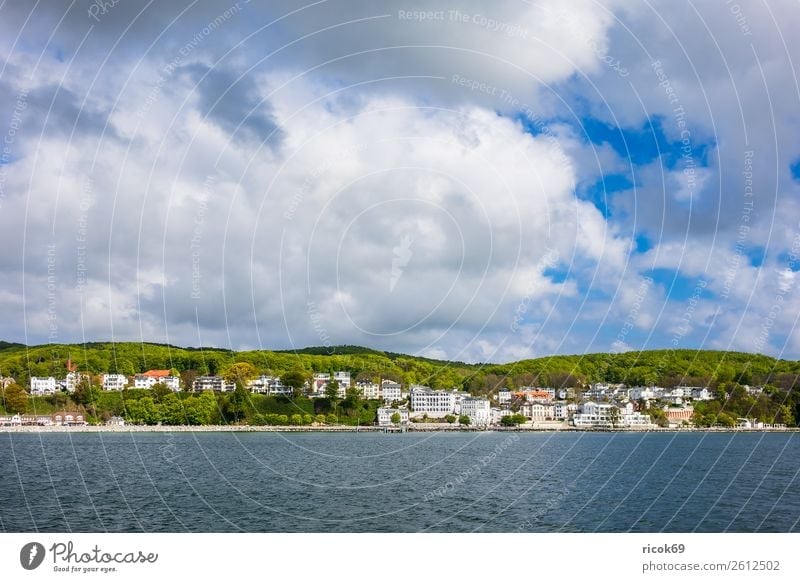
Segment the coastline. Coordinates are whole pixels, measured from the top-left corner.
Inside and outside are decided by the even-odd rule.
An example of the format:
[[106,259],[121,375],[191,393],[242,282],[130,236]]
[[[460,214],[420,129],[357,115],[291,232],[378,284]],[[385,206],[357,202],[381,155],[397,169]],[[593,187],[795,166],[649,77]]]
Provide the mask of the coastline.
[[542,427],[451,427],[435,426],[426,427],[332,426],[262,426],[240,425],[141,425],[120,426],[89,425],[81,426],[0,426],[0,433],[169,433],[182,432],[186,433],[203,432],[251,432],[286,433],[313,432],[320,433],[379,433],[398,434],[444,432],[448,433],[471,432],[509,432],[552,433],[557,432],[580,433],[773,433],[791,433],[800,432],[800,427],[764,429],[729,428],[718,427],[708,428],[663,428],[659,427],[645,428],[577,428],[569,426],[559,427],[550,426]]

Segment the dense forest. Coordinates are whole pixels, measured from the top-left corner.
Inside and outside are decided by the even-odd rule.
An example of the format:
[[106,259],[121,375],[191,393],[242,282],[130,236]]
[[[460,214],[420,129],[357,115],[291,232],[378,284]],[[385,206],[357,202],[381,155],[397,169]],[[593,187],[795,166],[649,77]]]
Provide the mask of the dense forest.
[[[721,397],[715,404],[703,404],[698,411],[699,422],[712,423],[720,414],[758,417],[774,422],[783,420],[792,425],[800,415],[800,362],[776,359],[758,354],[701,350],[663,350],[547,357],[504,364],[471,364],[448,362],[351,346],[310,348],[294,351],[234,351],[210,348],[186,348],[152,343],[100,343],[30,346],[0,342],[0,375],[13,377],[19,386],[27,386],[31,376],[64,377],[68,358],[82,371],[95,376],[105,372],[131,375],[151,369],[170,369],[180,375],[187,388],[196,376],[207,374],[229,375],[243,362],[253,374],[306,378],[315,372],[350,371],[354,381],[391,379],[406,385],[417,383],[437,388],[459,388],[476,395],[491,394],[501,387],[538,386],[583,388],[594,382],[671,386],[682,385],[707,386]],[[73,396],[61,393],[52,397],[30,398],[27,405],[44,413],[70,405],[83,407],[98,418],[120,413],[135,422],[177,424],[206,424],[210,422],[244,422],[270,424],[309,424],[313,422],[369,423],[374,419],[376,403],[361,400],[353,393],[341,401],[322,399],[312,400],[299,396],[293,399],[250,394],[242,389],[230,394],[207,395],[154,393],[149,390],[127,390],[123,393],[104,393],[92,385]],[[761,396],[747,394],[741,386],[765,386]],[[3,409],[9,411],[4,392]]]

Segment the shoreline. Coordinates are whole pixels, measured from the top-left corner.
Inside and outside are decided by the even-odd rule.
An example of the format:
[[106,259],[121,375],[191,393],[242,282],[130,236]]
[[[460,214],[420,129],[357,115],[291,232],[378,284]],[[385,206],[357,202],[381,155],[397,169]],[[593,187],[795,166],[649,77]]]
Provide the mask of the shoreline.
[[239,425],[141,425],[120,426],[89,425],[85,426],[0,426],[0,433],[113,433],[238,432],[296,433],[305,432],[328,433],[378,433],[399,434],[440,432],[445,433],[495,432],[532,433],[554,432],[577,433],[760,433],[793,433],[800,432],[800,427],[759,429],[747,428],[724,428],[720,427],[708,428],[577,428],[569,426],[559,427],[550,426],[542,427],[444,427],[440,426],[422,427],[336,426],[261,426]]

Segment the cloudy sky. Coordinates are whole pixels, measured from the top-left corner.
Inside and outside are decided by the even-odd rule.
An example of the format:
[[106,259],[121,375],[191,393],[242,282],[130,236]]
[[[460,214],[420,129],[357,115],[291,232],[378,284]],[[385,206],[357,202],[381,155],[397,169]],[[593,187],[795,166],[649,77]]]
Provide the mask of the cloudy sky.
[[789,358],[800,358],[800,292],[800,126],[800,9],[796,2],[540,0],[389,2],[330,0],[308,2],[186,1],[30,2],[0,1],[0,339],[30,343],[129,340],[240,348],[281,348],[349,344],[465,361],[503,361],[552,354],[672,347],[756,351]]

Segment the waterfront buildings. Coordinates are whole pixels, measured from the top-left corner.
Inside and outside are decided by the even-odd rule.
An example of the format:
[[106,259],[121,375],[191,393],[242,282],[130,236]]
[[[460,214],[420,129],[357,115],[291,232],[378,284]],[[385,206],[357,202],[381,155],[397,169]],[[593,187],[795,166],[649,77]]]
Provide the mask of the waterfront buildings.
[[621,407],[607,403],[596,403],[592,401],[588,401],[581,406],[579,413],[573,415],[573,424],[577,427],[587,428],[596,427],[605,428],[628,427],[637,427],[644,428],[653,426],[649,416],[633,410],[633,404],[629,402]]
[[233,392],[235,389],[235,384],[225,381],[222,377],[209,375],[205,376],[198,376],[193,383],[193,391],[200,392],[207,390],[218,392]]
[[487,425],[491,423],[492,418],[490,404],[489,400],[481,398],[474,398],[466,397],[461,400],[460,405],[460,410],[461,414],[469,417],[471,425]]
[[403,407],[397,408],[385,407],[381,407],[377,409],[378,426],[389,426],[395,424],[391,421],[391,417],[395,414],[400,414],[400,424],[405,424],[409,422],[409,410]]

